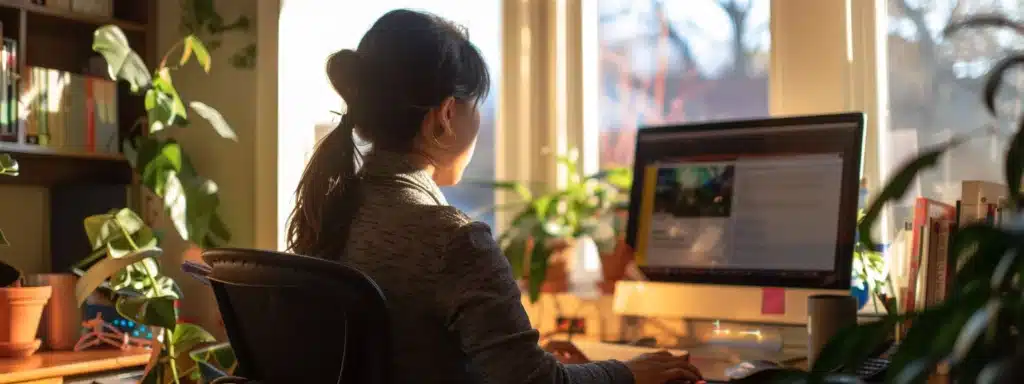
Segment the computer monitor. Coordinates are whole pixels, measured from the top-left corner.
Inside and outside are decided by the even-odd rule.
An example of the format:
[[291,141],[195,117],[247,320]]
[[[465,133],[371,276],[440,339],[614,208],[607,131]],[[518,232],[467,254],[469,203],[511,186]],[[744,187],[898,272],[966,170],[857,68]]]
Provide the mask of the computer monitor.
[[[849,293],[860,181],[861,158],[865,117],[860,112],[828,115],[717,122],[643,128],[637,134],[634,176],[626,240],[634,249],[638,267],[651,283],[624,283],[624,292],[616,294],[616,310],[623,314],[674,315],[693,318],[788,323],[806,323],[806,297],[824,291]],[[766,290],[765,286],[787,288]]]

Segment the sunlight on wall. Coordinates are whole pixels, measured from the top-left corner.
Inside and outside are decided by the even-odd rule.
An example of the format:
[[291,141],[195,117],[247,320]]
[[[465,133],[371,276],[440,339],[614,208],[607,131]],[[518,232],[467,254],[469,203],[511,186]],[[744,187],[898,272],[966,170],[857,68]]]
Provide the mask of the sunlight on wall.
[[[465,26],[470,32],[470,36],[499,36],[501,27],[500,22],[496,23],[494,15],[500,14],[501,1],[403,0],[381,0],[357,5],[353,3],[333,0],[283,0],[279,25],[279,64],[278,217],[278,244],[282,249],[286,246],[285,233],[288,218],[294,205],[294,191],[306,162],[314,147],[315,127],[335,123],[338,117],[331,111],[344,112],[343,102],[332,89],[324,71],[326,59],[331,53],[344,48],[355,49],[362,36],[379,16],[393,9],[406,8],[426,10]],[[500,58],[500,44],[477,44],[486,60],[496,64]],[[497,66],[492,65],[492,77],[498,72]]]

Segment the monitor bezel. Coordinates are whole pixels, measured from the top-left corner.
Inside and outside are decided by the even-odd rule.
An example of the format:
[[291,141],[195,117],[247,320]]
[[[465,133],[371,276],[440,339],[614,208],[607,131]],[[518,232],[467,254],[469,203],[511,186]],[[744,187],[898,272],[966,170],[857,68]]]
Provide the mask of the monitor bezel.
[[[707,274],[703,268],[670,268],[672,272],[667,272],[662,268],[641,266],[640,269],[650,281],[702,284],[848,290],[852,282],[852,267],[861,174],[861,168],[864,136],[865,114],[859,113],[848,113],[705,122],[689,124],[643,127],[637,131],[634,157],[640,160],[645,152],[642,138],[648,136],[687,132],[716,131],[736,129],[776,128],[792,126],[851,124],[850,145],[844,147],[843,177],[841,181],[841,196],[835,260],[836,265],[833,271],[817,271],[813,276],[804,271],[777,270],[773,271],[745,271],[733,274]],[[627,223],[626,242],[632,249],[636,248],[638,225],[637,219],[641,201],[641,188],[631,188]],[[644,162],[634,160],[633,186],[642,185]]]

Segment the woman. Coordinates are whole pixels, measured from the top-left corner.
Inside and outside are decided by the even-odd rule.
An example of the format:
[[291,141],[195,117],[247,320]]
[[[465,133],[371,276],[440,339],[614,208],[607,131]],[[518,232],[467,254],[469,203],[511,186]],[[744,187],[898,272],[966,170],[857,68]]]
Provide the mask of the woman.
[[[448,204],[438,187],[457,184],[474,151],[480,123],[479,103],[488,91],[490,80],[483,58],[461,30],[437,16],[398,9],[382,16],[363,37],[356,51],[343,50],[330,57],[326,70],[333,86],[348,105],[340,125],[321,141],[302,177],[289,229],[289,247],[296,253],[343,261],[364,271],[380,285],[390,304],[393,322],[395,382],[496,383],[660,383],[675,379],[697,381],[700,375],[684,358],[664,353],[644,355],[627,362],[610,361],[565,365],[538,347],[538,332],[532,328],[520,300],[519,288],[487,225],[474,221]],[[353,140],[353,132],[373,146],[364,160]],[[363,162],[357,173],[355,162]]]

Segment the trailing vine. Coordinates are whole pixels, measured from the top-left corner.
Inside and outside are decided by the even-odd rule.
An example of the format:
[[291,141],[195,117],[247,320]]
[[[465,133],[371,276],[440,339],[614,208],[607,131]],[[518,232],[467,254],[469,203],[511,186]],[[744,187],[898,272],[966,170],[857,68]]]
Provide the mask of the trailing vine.
[[[217,11],[213,0],[181,0],[182,11],[181,20],[181,27],[185,35],[193,35],[205,42],[207,47],[211,52],[217,50],[221,45],[223,35],[232,32],[248,35],[252,27],[251,19],[243,15],[238,16],[229,22]],[[232,66],[239,69],[255,69],[257,50],[256,42],[250,37],[250,42],[237,50],[230,56],[229,61]]]

